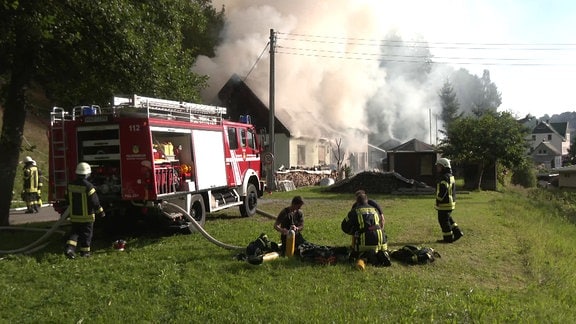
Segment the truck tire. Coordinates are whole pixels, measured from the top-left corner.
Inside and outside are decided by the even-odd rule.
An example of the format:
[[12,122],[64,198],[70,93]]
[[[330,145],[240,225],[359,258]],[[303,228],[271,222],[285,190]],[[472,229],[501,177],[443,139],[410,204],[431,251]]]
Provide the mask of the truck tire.
[[247,188],[247,192],[242,205],[240,205],[240,212],[243,217],[248,217],[252,216],[256,214],[258,198],[258,195],[256,187],[252,184],[248,184]]
[[[195,194],[197,195],[192,195],[191,200],[191,206],[189,212],[190,216],[203,228],[206,220],[206,214],[204,202],[201,194]],[[192,223],[190,224],[190,232],[198,232]]]

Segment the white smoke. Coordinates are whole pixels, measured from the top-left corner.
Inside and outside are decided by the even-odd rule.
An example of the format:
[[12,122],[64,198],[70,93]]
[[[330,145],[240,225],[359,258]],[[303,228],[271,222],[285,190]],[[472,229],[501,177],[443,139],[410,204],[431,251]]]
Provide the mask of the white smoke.
[[[232,75],[248,76],[245,81],[263,103],[268,104],[270,63],[268,50],[257,60],[265,49],[270,37],[270,28],[278,33],[277,52],[275,59],[275,100],[276,114],[288,127],[294,136],[345,138],[345,143],[350,142],[359,131],[369,133],[377,145],[392,138],[402,141],[416,138],[429,143],[431,117],[439,115],[438,91],[448,76],[434,69],[426,79],[417,81],[401,75],[398,69],[391,75],[378,59],[381,50],[377,42],[383,40],[390,31],[396,28],[393,9],[383,1],[340,0],[322,1],[296,0],[285,1],[238,0],[234,1],[213,1],[214,7],[218,9],[225,4],[226,22],[222,44],[218,47],[214,58],[199,57],[193,71],[210,76],[209,86],[203,94],[204,100],[211,101]],[[415,35],[401,35],[402,39],[409,40]]]

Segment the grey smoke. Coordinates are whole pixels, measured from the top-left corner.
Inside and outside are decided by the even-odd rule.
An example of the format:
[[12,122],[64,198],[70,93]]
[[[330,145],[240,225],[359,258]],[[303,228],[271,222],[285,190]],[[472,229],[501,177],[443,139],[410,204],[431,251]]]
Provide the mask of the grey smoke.
[[[269,103],[269,56],[266,52],[254,67],[256,60],[268,44],[270,28],[279,33],[275,68],[276,82],[275,105],[277,115],[285,122],[295,135],[330,138],[344,138],[345,145],[352,145],[359,132],[367,132],[370,136],[370,143],[377,145],[389,139],[396,139],[402,142],[415,138],[430,143],[430,115],[437,116],[440,112],[438,92],[451,72],[450,68],[433,64],[429,73],[415,73],[414,64],[379,60],[383,51],[381,47],[367,45],[367,43],[390,38],[391,32],[396,39],[411,40],[415,35],[404,35],[385,22],[382,13],[389,9],[382,1],[349,1],[343,0],[321,1],[292,0],[287,1],[238,0],[234,1],[214,1],[215,8],[225,5],[227,21],[223,35],[224,42],[218,47],[214,58],[199,57],[193,71],[210,76],[209,87],[203,94],[204,100],[211,101],[219,90],[234,73],[244,77],[251,71],[245,82],[264,103]],[[312,42],[310,38],[292,35],[315,35],[323,42]]]

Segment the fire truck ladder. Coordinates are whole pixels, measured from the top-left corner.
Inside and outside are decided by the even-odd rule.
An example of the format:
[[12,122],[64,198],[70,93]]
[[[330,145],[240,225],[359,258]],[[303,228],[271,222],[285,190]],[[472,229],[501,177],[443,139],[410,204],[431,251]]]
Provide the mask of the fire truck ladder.
[[55,193],[55,197],[63,197],[67,186],[67,177],[66,148],[64,125],[66,118],[69,117],[67,112],[63,108],[55,107],[51,113],[51,130],[50,134],[51,138],[51,146],[50,148],[52,152],[51,167],[53,178],[53,192]]
[[175,120],[182,120],[192,122],[215,124],[221,123],[222,115],[226,114],[226,108],[222,107],[192,103],[133,95],[131,98],[121,97],[114,97],[114,107],[134,107],[138,109],[145,109],[146,113],[149,117],[154,117]]

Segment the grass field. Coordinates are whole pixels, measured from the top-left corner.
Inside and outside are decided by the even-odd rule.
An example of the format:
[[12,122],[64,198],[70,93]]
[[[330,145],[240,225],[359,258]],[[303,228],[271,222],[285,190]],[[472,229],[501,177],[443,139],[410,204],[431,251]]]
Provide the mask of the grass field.
[[[466,235],[454,244],[436,244],[441,235],[432,206],[433,197],[373,196],[385,209],[390,250],[409,244],[434,247],[442,257],[430,265],[408,266],[395,262],[388,268],[367,267],[362,273],[346,262],[329,266],[317,265],[284,258],[256,266],[233,259],[237,251],[224,249],[211,243],[199,234],[162,237],[127,237],[127,251],[113,251],[110,238],[96,237],[94,244],[95,253],[91,259],[68,260],[61,254],[63,238],[58,234],[47,248],[31,255],[3,255],[0,260],[0,303],[2,307],[0,323],[113,323],[117,322],[174,323],[364,323],[373,322],[416,323],[420,322],[455,323],[509,322],[514,323],[574,323],[576,318],[572,308],[575,302],[576,280],[574,272],[576,229],[556,207],[539,203],[525,191],[511,190],[504,192],[476,192],[460,195],[454,217]],[[306,188],[291,192],[266,195],[258,208],[274,215],[287,204],[295,193],[305,198],[305,238],[315,244],[338,246],[348,245],[351,239],[340,230],[340,222],[352,204],[352,195],[322,193],[319,188]],[[236,209],[209,216],[205,229],[217,240],[242,248],[264,231],[274,241],[280,240],[272,228],[273,220],[259,215],[243,219]],[[26,245],[40,234],[23,232],[1,232],[0,250]]]

